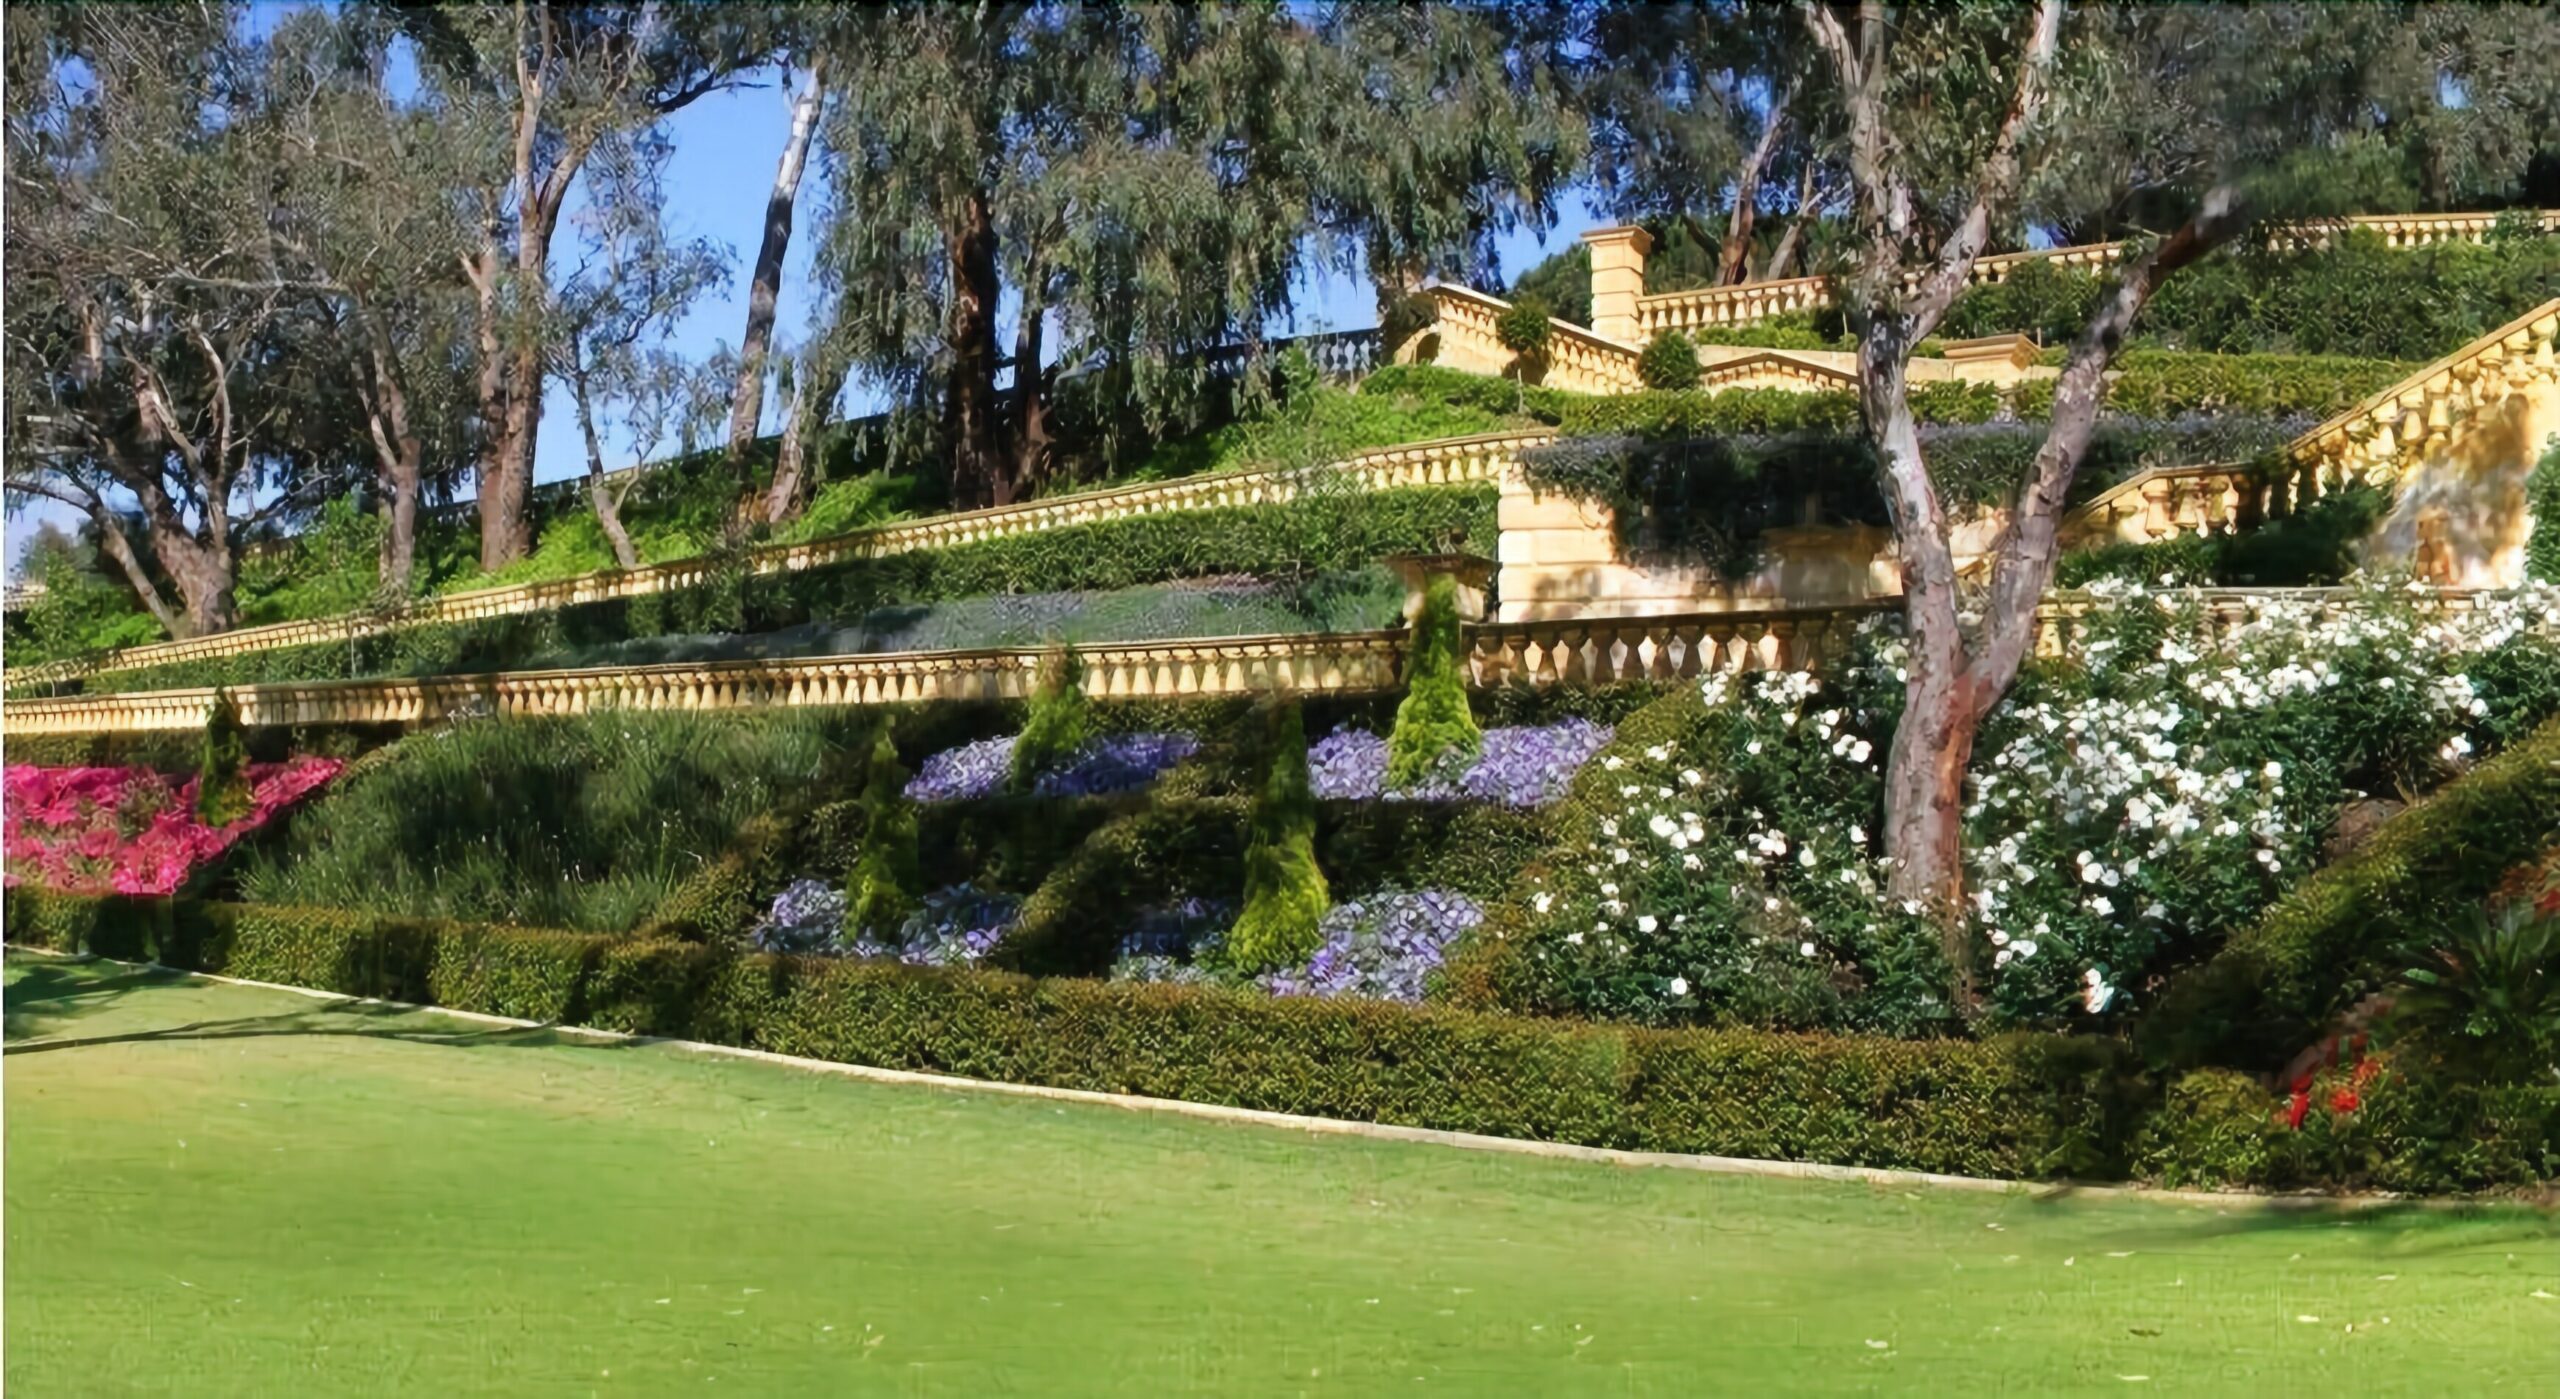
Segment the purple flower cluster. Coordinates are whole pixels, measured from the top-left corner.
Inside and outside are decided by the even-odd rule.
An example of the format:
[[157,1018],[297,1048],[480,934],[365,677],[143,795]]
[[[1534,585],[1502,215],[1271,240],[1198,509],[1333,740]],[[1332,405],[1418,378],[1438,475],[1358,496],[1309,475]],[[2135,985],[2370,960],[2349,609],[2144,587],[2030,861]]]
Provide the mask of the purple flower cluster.
[[1304,967],[1267,974],[1258,983],[1275,995],[1352,996],[1409,1002],[1421,1001],[1428,977],[1443,964],[1448,948],[1463,934],[1483,922],[1483,910],[1471,899],[1453,891],[1386,892],[1335,906],[1320,924],[1325,939]]
[[1577,771],[1613,739],[1612,727],[1574,717],[1551,725],[1503,727],[1485,730],[1480,755],[1452,780],[1437,777],[1409,789],[1386,791],[1387,740],[1379,735],[1343,727],[1308,748],[1310,786],[1316,798],[1338,800],[1474,800],[1526,807],[1546,805],[1563,797]]
[[768,913],[750,934],[751,944],[760,952],[832,955],[843,953],[842,933],[847,900],[843,889],[820,879],[800,879],[790,884],[776,897]]
[[927,756],[903,792],[911,801],[932,802],[984,797],[1002,791],[1008,778],[1014,738],[1007,736],[965,744]]
[[[979,964],[1018,918],[1022,901],[1018,896],[982,890],[964,882],[926,895],[921,908],[903,923],[897,957],[908,964],[924,966],[962,966]],[[887,955],[890,950],[884,947],[869,955]]]
[[1141,910],[1134,926],[1117,947],[1118,957],[1146,956],[1188,958],[1204,946],[1217,940],[1240,912],[1238,901],[1190,896],[1165,905],[1154,906]]
[[[1198,750],[1199,740],[1185,733],[1134,733],[1100,737],[1086,744],[1064,767],[1040,775],[1034,793],[1048,797],[1095,796],[1140,789]],[[932,802],[980,798],[1000,794],[1008,782],[1015,738],[1001,737],[965,744],[928,756],[904,790],[911,801]]]
[[1191,734],[1177,733],[1139,733],[1103,736],[1086,743],[1063,769],[1041,774],[1034,787],[1039,796],[1068,797],[1102,795],[1145,788],[1165,771],[1196,753],[1200,744]]

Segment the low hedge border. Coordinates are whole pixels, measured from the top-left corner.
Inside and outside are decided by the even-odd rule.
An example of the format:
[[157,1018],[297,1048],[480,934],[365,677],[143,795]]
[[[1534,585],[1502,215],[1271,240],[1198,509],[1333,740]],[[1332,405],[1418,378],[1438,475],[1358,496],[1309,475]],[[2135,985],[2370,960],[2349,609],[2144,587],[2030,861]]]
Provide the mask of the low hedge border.
[[859,616],[883,605],[1013,593],[1111,589],[1221,574],[1275,574],[1359,567],[1399,552],[1447,552],[1453,544],[1488,556],[1494,552],[1496,489],[1489,483],[1348,492],[1277,504],[1148,515],[884,557],[855,559],[825,568],[751,576],[739,571],[678,591],[464,623],[428,623],[343,642],[272,648],[221,657],[93,673],[77,684],[78,692],[102,693],[399,675],[435,675],[511,669],[549,653],[639,637],[712,631],[764,632],[820,618]]
[[2317,1036],[2333,1018],[2399,969],[2388,960],[2404,939],[2482,900],[2506,872],[2560,841],[2560,719],[2553,719],[2517,744],[2393,819],[2365,844],[2307,878],[2273,906],[2257,924],[2233,935],[2213,957],[2171,983],[2159,1004],[2143,1022],[2141,1044],[2153,1062],[2183,1068],[2216,1065],[2270,1071]]
[[1211,988],[1121,984],[727,953],[704,944],[473,927],[300,909],[56,895],[19,887],[5,896],[11,937],[25,944],[458,1009],[700,1040],[849,1063],[1576,1144],[2014,1178],[2118,1173],[2143,1094],[2126,1055],[2110,1042],[2029,1035],[1986,1041],[1903,1041],[1731,1031],[1654,1031],[1517,1018],[1444,1008],[1264,996]]

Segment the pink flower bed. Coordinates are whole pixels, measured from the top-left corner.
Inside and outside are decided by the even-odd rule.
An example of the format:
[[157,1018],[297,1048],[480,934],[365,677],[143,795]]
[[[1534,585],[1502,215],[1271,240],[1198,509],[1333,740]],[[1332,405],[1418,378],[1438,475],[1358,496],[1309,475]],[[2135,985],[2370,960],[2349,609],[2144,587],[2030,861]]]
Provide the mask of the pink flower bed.
[[222,827],[208,827],[195,820],[195,779],[176,785],[149,769],[114,767],[48,768],[13,764],[5,768],[4,838],[7,885],[28,881],[68,893],[166,894],[175,891],[197,867],[336,776],[346,764],[336,759],[302,758],[279,764],[250,764],[245,771],[253,794],[249,814]]

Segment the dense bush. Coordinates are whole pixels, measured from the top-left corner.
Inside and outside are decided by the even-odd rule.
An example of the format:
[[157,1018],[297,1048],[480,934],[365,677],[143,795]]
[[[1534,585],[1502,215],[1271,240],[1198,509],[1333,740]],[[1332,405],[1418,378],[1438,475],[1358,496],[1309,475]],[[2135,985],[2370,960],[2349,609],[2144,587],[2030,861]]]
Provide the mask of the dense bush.
[[892,733],[885,724],[875,737],[868,758],[861,800],[862,831],[858,854],[845,886],[843,924],[849,936],[886,936],[888,930],[900,927],[922,893],[916,813],[907,793],[908,774],[899,761]]
[[[2138,343],[2218,353],[2350,354],[2422,362],[2451,352],[2560,292],[2560,238],[2529,234],[2521,226],[2484,244],[2450,243],[2394,250],[2371,232],[2348,231],[2325,250],[2305,252],[2228,251],[2169,277],[2146,307],[2137,328]],[[2016,267],[2005,282],[1971,288],[1952,305],[1939,333],[1958,338],[2022,331],[2049,343],[2068,343],[2084,326],[2103,280],[2036,261]]]
[[[2400,361],[2334,356],[2259,354],[2205,354],[2139,349],[2122,353],[2115,363],[2104,402],[2107,412],[2153,418],[2198,413],[2327,418],[2349,409],[2407,376],[2416,366]],[[2055,379],[2024,380],[2011,391],[2011,401],[2019,417],[2038,421],[2050,416]]]
[[[1404,673],[1407,690],[1388,738],[1386,781],[1390,788],[1409,788],[1476,758],[1484,739],[1470,709],[1462,667],[1465,661],[1454,576],[1437,572],[1426,582],[1422,605],[1411,627]],[[1295,745],[1303,752],[1303,735]]]
[[295,909],[65,899],[8,891],[11,935],[33,945],[160,959],[180,966],[419,1002],[455,995],[454,1008],[563,1019],[883,1067],[1583,1144],[2016,1177],[2117,1172],[2140,1098],[2122,1057],[2104,1044],[2045,1037],[1930,1043],[1723,1031],[1668,1032],[1564,1024],[1384,1003],[1201,988],[1052,980],[855,961],[744,956],[703,945],[481,929]]
[[1082,663],[1072,648],[1064,648],[1043,657],[1026,721],[1009,752],[1009,788],[1016,794],[1030,793],[1038,778],[1084,748],[1091,736],[1090,706],[1082,686]]
[[2525,561],[2527,577],[2538,581],[2560,584],[2560,436],[2550,441],[2527,481],[2527,508],[2534,520],[2526,549]]
[[250,813],[253,795],[246,774],[249,747],[236,703],[227,692],[217,690],[203,728],[194,805],[196,821],[205,826],[222,827]]
[[1677,331],[1666,330],[1657,333],[1646,345],[1638,361],[1637,370],[1639,379],[1649,388],[1659,390],[1686,390],[1695,388],[1703,371],[1696,349],[1688,337]]
[[800,710],[746,715],[607,712],[551,719],[470,721],[404,741],[381,762],[337,785],[310,821],[297,821],[275,849],[258,851],[240,877],[251,901],[621,931],[637,926],[700,866],[718,860],[750,816],[791,806],[840,779],[853,756],[844,745],[869,721],[849,712]]
[[1265,777],[1254,805],[1242,864],[1243,906],[1226,939],[1226,954],[1239,967],[1254,972],[1291,964],[1314,950],[1321,937],[1320,925],[1333,900],[1315,853],[1315,806],[1309,783],[1302,710],[1295,702],[1283,701],[1272,706],[1263,753]]
[[1288,504],[1160,514],[884,557],[856,559],[828,568],[755,576],[735,572],[676,592],[472,622],[406,627],[353,642],[277,648],[187,662],[101,672],[80,683],[95,693],[383,675],[455,674],[509,669],[547,653],[640,637],[720,630],[770,631],[823,617],[858,617],[887,604],[1003,594],[1126,588],[1169,579],[1238,574],[1287,575],[1365,567],[1394,552],[1444,552],[1455,538],[1472,552],[1493,553],[1496,491],[1488,485],[1320,494]]
[[2149,584],[2175,583],[2243,587],[2321,586],[2343,583],[2362,566],[2360,547],[2388,511],[2391,496],[2379,488],[2359,482],[2325,494],[2301,510],[2225,534],[2186,534],[2138,543],[2115,541],[2070,551],[2057,563],[2055,586],[2075,590],[2102,579]]
[[2134,1140],[2134,1173],[2170,1187],[2287,1189],[2348,1188],[2427,1194],[2538,1184],[2560,1176],[2560,1086],[2490,1085],[2395,1056],[2369,1058],[2353,1068],[2325,1070],[2284,1096],[2274,1095],[2249,1075],[2209,1068],[2176,1079]]
[[2398,955],[2411,933],[2466,916],[2504,872],[2560,840],[2560,719],[2393,820],[2368,842],[2308,878],[2226,943],[2210,960],[2174,981],[2141,1028],[2144,1049],[2156,1060],[2178,1065],[2275,1063],[2297,1050],[2342,1010],[2383,985],[2402,967]]

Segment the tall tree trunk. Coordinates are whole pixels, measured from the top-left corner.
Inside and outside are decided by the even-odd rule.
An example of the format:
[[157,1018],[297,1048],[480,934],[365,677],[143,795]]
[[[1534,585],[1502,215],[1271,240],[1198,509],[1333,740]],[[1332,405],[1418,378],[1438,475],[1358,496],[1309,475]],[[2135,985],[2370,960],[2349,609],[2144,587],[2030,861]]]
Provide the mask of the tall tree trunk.
[[954,282],[948,329],[951,378],[945,395],[945,438],[952,456],[952,495],[962,510],[1011,503],[1014,486],[1001,446],[994,382],[996,363],[995,319],[1000,288],[995,234],[987,192],[973,189],[968,197],[959,223],[949,231],[948,257]]
[[495,569],[513,560],[505,542],[517,532],[521,505],[512,505],[506,478],[513,455],[507,439],[515,421],[509,390],[510,359],[501,322],[499,230],[493,221],[488,228],[481,248],[464,268],[474,287],[477,365],[475,410],[481,426],[476,508],[480,523],[482,568]]
[[366,324],[371,391],[366,397],[368,428],[374,445],[387,527],[380,562],[380,581],[385,591],[395,596],[407,594],[414,573],[419,499],[422,479],[423,444],[410,415],[406,393],[397,369],[396,352],[381,326],[367,317]]
[[1748,262],[1756,219],[1759,188],[1763,175],[1776,154],[1785,129],[1795,88],[1791,85],[1782,90],[1766,116],[1760,136],[1737,175],[1734,202],[1720,252],[1718,284],[1736,285],[1748,279]]
[[226,631],[237,625],[236,586],[236,559],[224,529],[212,528],[213,540],[202,540],[190,535],[172,513],[165,521],[149,521],[148,539],[155,560],[179,589],[191,635],[204,636]]
[[1824,199],[1816,196],[1813,163],[1808,160],[1799,180],[1796,207],[1762,274],[1767,281],[1792,277],[1797,258],[1801,255],[1809,227]]
[[762,237],[751,281],[749,309],[740,348],[740,369],[733,395],[727,451],[729,469],[743,481],[746,453],[755,438],[762,412],[764,375],[777,314],[778,291],[793,225],[797,193],[804,173],[807,153],[823,102],[826,59],[822,53],[812,60],[805,83],[793,106],[791,125],[766,210]]
[[87,512],[97,529],[101,548],[114,560],[145,607],[173,639],[187,639],[197,634],[191,620],[169,604],[124,532],[120,518],[101,501],[92,505]]
[[618,512],[619,502],[607,484],[604,458],[592,408],[592,398],[586,374],[573,371],[571,375],[572,396],[587,460],[587,483],[592,509],[613,551],[618,567],[627,570],[639,568],[641,562]]
[[1013,456],[1012,479],[1017,492],[1026,492],[1041,483],[1050,468],[1053,448],[1049,398],[1050,377],[1042,363],[1045,308],[1039,303],[1046,278],[1035,261],[1024,279],[1025,296],[1017,331],[1014,374],[1015,398],[1011,444]]
[[850,369],[837,357],[823,353],[811,356],[796,377],[779,444],[775,474],[765,500],[764,517],[777,525],[799,515],[810,481],[810,467],[817,440],[831,421]]

